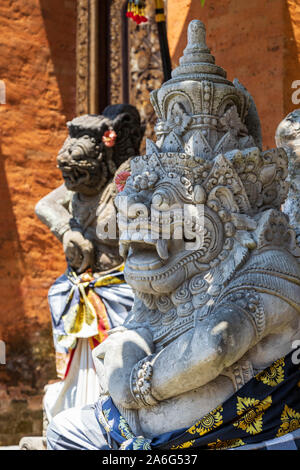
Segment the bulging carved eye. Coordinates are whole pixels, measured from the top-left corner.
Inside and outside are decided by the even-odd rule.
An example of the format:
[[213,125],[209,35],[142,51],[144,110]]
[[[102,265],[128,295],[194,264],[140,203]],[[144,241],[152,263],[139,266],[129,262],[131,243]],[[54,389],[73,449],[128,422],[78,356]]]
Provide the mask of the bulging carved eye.
[[153,195],[152,200],[152,202],[153,206],[157,209],[163,210],[171,208],[170,207],[170,199],[168,195],[166,193],[162,192],[157,192]]

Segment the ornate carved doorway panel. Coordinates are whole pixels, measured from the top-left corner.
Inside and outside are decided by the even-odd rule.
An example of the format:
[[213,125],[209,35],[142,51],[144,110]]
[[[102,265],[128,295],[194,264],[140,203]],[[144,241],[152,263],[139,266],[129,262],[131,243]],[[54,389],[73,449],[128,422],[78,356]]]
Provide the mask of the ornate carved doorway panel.
[[153,125],[155,121],[154,112],[149,100],[149,95],[152,90],[161,86],[163,80],[163,76],[157,28],[155,21],[155,0],[148,0],[146,13],[149,21],[139,26],[132,21],[127,19],[125,14],[128,1],[120,0],[78,0],[77,49],[77,114],[94,113],[100,113],[107,104],[129,103],[137,107],[146,126],[146,136],[151,136]]

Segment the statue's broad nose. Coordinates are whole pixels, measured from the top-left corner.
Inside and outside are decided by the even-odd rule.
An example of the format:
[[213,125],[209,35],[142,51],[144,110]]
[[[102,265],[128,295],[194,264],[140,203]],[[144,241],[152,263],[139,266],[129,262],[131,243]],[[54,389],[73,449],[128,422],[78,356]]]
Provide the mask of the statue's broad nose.
[[57,158],[57,162],[61,167],[61,165],[65,165],[68,164],[69,158],[67,157],[69,157],[68,153],[64,152],[62,152],[58,154]]
[[71,155],[72,159],[76,160],[80,160],[82,157],[82,152],[79,148],[75,148],[71,150]]

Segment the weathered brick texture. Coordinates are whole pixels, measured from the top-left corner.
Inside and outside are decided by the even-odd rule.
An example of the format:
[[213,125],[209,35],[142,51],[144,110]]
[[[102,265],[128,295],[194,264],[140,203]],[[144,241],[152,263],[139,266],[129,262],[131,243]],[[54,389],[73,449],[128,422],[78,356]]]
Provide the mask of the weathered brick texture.
[[0,400],[0,445],[15,444],[20,436],[26,434],[35,435],[41,433],[41,392],[45,383],[55,377],[47,295],[48,288],[54,280],[64,269],[64,260],[60,244],[38,220],[34,213],[34,206],[39,199],[61,183],[61,176],[56,167],[56,154],[66,136],[65,121],[75,116],[75,88],[76,0],[2,0],[0,6],[0,78],[6,85],[6,104],[0,106],[0,338],[7,342],[7,366],[0,365],[0,394],[5,392],[5,398]]

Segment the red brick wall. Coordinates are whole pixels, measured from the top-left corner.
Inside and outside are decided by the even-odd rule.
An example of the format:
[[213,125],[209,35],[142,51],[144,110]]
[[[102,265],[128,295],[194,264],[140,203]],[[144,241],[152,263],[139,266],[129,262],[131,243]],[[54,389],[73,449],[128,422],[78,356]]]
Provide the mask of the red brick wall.
[[205,0],[205,6],[201,7],[200,0],[168,0],[168,33],[173,64],[177,65],[186,43],[186,32],[189,21],[193,19],[199,19],[205,23],[207,28],[207,43],[216,59],[216,63],[227,70],[228,76],[231,80],[236,77],[246,86],[255,99],[262,124],[264,147],[273,147],[276,127],[286,114],[296,107],[291,101],[291,82],[296,79],[300,80],[299,58],[300,42],[300,0]]
[[[16,438],[23,433],[38,433],[41,423],[39,410],[34,411],[41,400],[35,397],[35,393],[39,393],[49,378],[55,378],[52,341],[47,300],[47,291],[54,279],[64,271],[64,260],[60,244],[39,221],[34,213],[34,206],[39,199],[61,183],[61,176],[56,167],[56,154],[66,136],[65,121],[75,116],[75,82],[76,0],[2,0],[0,4],[0,78],[6,85],[6,105],[0,105],[0,339],[7,341],[7,366],[0,366],[0,444],[16,443]],[[25,412],[27,400],[33,412],[30,419]],[[35,424],[31,419],[39,419]],[[10,435],[5,427],[9,427]]]

